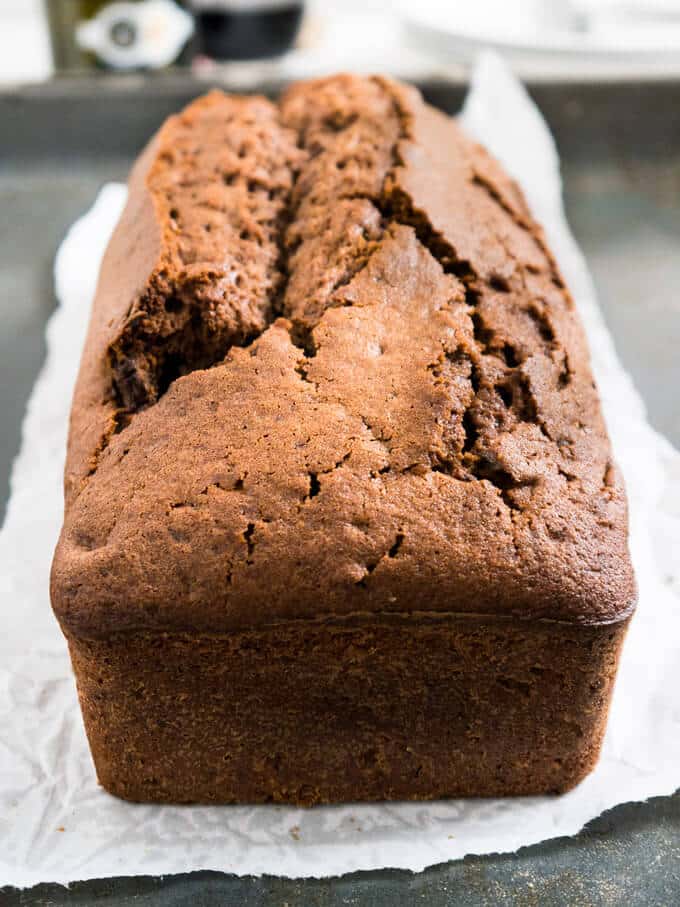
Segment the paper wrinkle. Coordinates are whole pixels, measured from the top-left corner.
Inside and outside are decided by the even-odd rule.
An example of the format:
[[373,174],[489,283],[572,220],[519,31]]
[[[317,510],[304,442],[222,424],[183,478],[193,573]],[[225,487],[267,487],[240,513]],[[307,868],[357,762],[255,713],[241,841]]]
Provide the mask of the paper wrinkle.
[[586,264],[570,233],[562,209],[558,157],[550,135],[536,107],[498,58],[488,54],[478,62],[463,116],[465,127],[497,156],[522,185],[570,286],[589,335],[593,364],[618,462],[625,476],[630,504],[631,546],[641,600],[626,643],[601,762],[577,789],[560,797],[354,805],[300,809],[277,806],[181,807],[134,805],[116,800],[98,787],[83,730],[65,642],[52,615],[48,597],[49,566],[62,519],[62,473],[69,405],[101,256],[124,203],[126,191],[120,184],[103,187],[92,209],[71,228],[56,257],[55,278],[60,306],[47,327],[48,355],[27,408],[21,450],[14,467],[6,521],[0,536],[0,598],[5,604],[5,632],[0,640],[0,883],[20,886],[119,875],[168,874],[207,869],[239,873],[319,877],[359,870],[398,867],[415,871],[472,853],[506,852],[553,837],[574,834],[588,821],[618,803],[672,793],[680,784],[680,605],[675,564],[680,563],[680,455],[646,423],[643,403],[617,358],[598,306]]

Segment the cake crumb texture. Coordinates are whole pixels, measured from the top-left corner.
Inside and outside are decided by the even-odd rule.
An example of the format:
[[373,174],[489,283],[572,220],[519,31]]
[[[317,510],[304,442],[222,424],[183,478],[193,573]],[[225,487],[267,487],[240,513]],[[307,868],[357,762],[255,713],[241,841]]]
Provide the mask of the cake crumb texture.
[[337,801],[434,799],[446,797],[556,794],[574,787],[593,767],[598,757],[624,626],[571,628],[540,622],[524,627],[504,621],[450,620],[408,622],[371,618],[332,625],[318,623],[206,636],[127,634],[105,640],[78,640],[71,648],[85,721],[101,784],[114,794],[132,801],[290,803],[308,806]]

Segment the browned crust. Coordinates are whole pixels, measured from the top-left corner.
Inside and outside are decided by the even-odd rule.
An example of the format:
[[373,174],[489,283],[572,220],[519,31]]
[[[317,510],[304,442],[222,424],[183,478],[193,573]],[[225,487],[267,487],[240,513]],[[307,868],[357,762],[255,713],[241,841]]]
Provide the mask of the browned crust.
[[[280,127],[275,109],[265,98],[228,98],[216,90],[192,103],[184,112],[169,118],[136,162],[129,179],[129,199],[104,257],[72,408],[65,481],[67,507],[94,472],[112,436],[124,429],[134,408],[117,378],[125,369],[125,357],[154,358],[152,335],[172,334],[187,347],[196,339],[205,348],[187,364],[189,370],[221,360],[232,344],[245,342],[265,328],[273,285],[278,281],[276,234],[280,228],[279,219],[292,182],[297,151],[293,132]],[[195,308],[201,309],[201,336],[195,339],[189,330]],[[148,394],[159,389],[146,387]]]
[[[66,476],[67,511],[51,579],[54,609],[67,632],[90,636],[133,630],[218,632],[333,614],[433,611],[472,613],[593,624],[626,620],[636,595],[626,543],[626,505],[591,376],[585,339],[568,294],[517,187],[452,121],[423,104],[416,93],[388,81],[338,77],[293,88],[277,108],[265,101],[208,96],[165,125],[133,171],[128,206],[107,252],[75,396]],[[236,166],[221,158],[237,131],[269,138],[247,145]],[[205,205],[215,212],[213,242],[195,231]],[[240,273],[249,292],[230,293],[228,276]],[[173,146],[194,142],[186,158],[168,158]],[[252,208],[252,226],[231,223]],[[226,185],[215,204],[211,188]]]

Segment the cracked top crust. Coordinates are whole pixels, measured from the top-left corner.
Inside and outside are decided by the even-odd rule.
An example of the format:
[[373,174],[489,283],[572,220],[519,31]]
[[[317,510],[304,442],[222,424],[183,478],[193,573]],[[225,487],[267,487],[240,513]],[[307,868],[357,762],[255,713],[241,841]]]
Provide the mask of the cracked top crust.
[[518,189],[483,149],[468,140],[454,121],[424,104],[415,91],[385,79],[341,76],[293,86],[279,103],[210,93],[164,124],[133,170],[128,204],[106,253],[74,401],[66,473],[66,516],[51,576],[53,605],[64,628],[86,636],[137,629],[223,631],[285,620],[338,617],[363,613],[468,613],[600,624],[627,618],[636,593],[626,543],[626,498],[605,431],[583,333],[568,292]]

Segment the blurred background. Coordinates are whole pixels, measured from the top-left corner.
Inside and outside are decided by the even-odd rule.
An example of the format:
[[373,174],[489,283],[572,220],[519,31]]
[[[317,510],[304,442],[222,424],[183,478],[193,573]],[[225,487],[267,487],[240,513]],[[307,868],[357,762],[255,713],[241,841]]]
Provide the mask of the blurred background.
[[226,67],[229,82],[257,81],[263,78],[289,78],[346,68],[375,71],[389,70],[413,77],[467,64],[480,47],[492,46],[502,50],[525,76],[572,75],[586,70],[618,75],[680,71],[680,2],[673,0],[417,0],[390,2],[377,0],[206,0],[0,0],[0,80],[6,83],[41,80],[60,72],[163,70],[171,66],[191,68],[196,73],[213,77],[217,68]]

